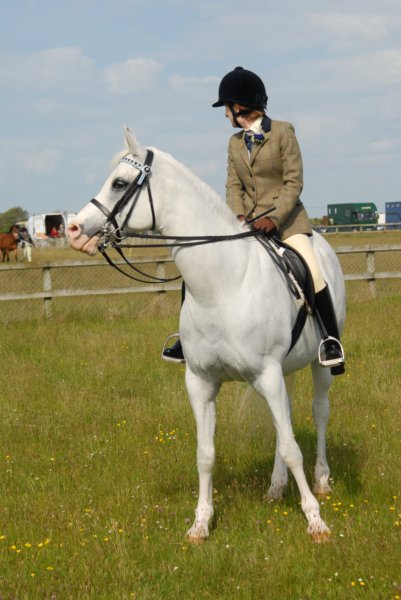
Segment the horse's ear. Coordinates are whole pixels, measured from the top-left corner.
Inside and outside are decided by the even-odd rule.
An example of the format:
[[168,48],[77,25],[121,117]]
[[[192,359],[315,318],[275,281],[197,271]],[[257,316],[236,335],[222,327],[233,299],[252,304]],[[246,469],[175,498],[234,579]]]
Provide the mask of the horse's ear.
[[132,155],[140,156],[144,150],[140,144],[137,140],[132,130],[128,127],[124,127],[124,133],[125,143],[127,148]]

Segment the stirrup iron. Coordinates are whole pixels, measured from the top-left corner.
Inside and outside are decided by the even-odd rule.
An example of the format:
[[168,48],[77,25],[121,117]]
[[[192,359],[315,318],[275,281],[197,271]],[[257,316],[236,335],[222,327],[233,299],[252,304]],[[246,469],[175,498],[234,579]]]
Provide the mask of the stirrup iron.
[[180,335],[179,332],[170,335],[165,341],[162,349],[161,356],[162,359],[168,361],[179,363],[184,363],[186,359],[182,360],[174,359],[164,355],[164,353],[171,339],[176,338],[180,339]]
[[[332,336],[328,336],[321,340],[319,345],[318,352],[318,358],[320,366],[325,367],[335,367],[344,364],[345,360],[344,350],[342,345],[340,341],[336,338]],[[341,358],[326,360],[322,357],[325,351],[325,344],[331,340],[334,341],[339,348],[341,352],[342,356]]]

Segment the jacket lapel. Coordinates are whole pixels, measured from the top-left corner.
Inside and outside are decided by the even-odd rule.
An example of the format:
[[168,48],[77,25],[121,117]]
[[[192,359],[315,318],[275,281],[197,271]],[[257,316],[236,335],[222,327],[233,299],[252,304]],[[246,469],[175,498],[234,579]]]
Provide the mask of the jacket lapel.
[[262,120],[261,126],[264,133],[264,140],[260,143],[254,143],[252,149],[250,159],[250,165],[252,165],[258,153],[263,145],[268,141],[270,137],[271,125],[271,120],[266,114]]
[[239,153],[242,159],[247,167],[250,172],[251,170],[249,153],[244,140],[244,135],[243,133],[239,139]]

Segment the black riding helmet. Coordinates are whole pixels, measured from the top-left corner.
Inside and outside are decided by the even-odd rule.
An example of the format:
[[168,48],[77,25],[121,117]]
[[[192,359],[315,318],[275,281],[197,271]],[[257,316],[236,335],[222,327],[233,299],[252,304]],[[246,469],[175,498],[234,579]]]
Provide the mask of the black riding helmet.
[[219,99],[211,106],[216,107],[224,106],[226,103],[231,107],[236,103],[252,109],[266,109],[268,99],[264,84],[260,77],[251,71],[247,70],[239,66],[233,70],[226,74],[221,81],[219,88]]

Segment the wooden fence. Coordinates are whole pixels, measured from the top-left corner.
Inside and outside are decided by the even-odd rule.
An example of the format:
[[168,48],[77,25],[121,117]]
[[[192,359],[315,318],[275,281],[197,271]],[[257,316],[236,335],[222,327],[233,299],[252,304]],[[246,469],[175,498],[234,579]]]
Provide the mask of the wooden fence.
[[345,281],[367,281],[369,285],[371,297],[376,297],[376,281],[381,280],[397,279],[401,278],[401,270],[393,271],[376,271],[376,256],[381,253],[390,252],[394,252],[400,260],[396,262],[401,266],[401,245],[397,244],[390,245],[373,245],[357,247],[353,246],[344,246],[335,248],[335,251],[338,256],[350,254],[365,254],[366,271],[357,273],[344,273],[344,277]]
[[[61,298],[97,295],[97,296],[118,295],[136,293],[144,293],[151,292],[162,293],[181,290],[181,282],[166,283],[144,284],[138,286],[88,289],[67,288],[59,289],[53,289],[52,280],[52,270],[58,269],[103,268],[105,267],[105,260],[100,261],[76,261],[54,262],[43,263],[41,266],[27,266],[22,264],[6,265],[0,265],[0,273],[5,270],[11,270],[15,273],[16,270],[41,270],[42,290],[33,292],[14,292],[4,293],[0,292],[0,301],[42,299],[44,303],[44,313],[47,319],[52,316],[52,299]],[[156,265],[156,272],[155,276],[161,279],[166,278],[165,267],[166,263],[171,263],[174,261],[169,257],[160,257],[158,258],[137,258],[132,261],[135,266],[147,264]],[[125,262],[116,260],[115,263],[120,266],[124,266]]]
[[[41,270],[42,289],[40,291],[8,292],[0,291],[0,301],[8,301],[36,299],[43,300],[45,316],[50,319],[52,312],[52,300],[58,298],[96,295],[100,296],[151,292],[160,293],[180,290],[181,282],[145,284],[139,286],[89,289],[53,289],[52,280],[52,270],[57,269],[91,267],[89,268],[105,267],[104,261],[70,261],[68,262],[53,262],[45,263],[40,266],[29,266],[22,264],[0,265],[0,273],[11,269],[14,273],[18,270]],[[349,246],[335,247],[335,252],[339,257],[352,254],[357,255],[365,254],[366,269],[362,272],[344,273],[345,281],[364,281],[368,282],[371,297],[376,297],[376,284],[377,280],[401,279],[401,270],[391,271],[376,271],[376,259],[379,254],[385,252],[396,253],[401,268],[401,245],[370,245],[361,247]],[[160,257],[156,258],[137,258],[132,261],[136,266],[147,264],[156,265],[156,277],[165,278],[165,265],[174,261],[169,257]],[[116,264],[125,264],[120,261]]]

